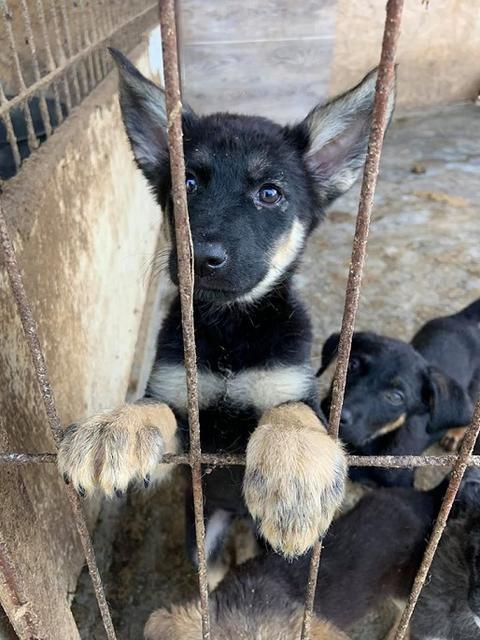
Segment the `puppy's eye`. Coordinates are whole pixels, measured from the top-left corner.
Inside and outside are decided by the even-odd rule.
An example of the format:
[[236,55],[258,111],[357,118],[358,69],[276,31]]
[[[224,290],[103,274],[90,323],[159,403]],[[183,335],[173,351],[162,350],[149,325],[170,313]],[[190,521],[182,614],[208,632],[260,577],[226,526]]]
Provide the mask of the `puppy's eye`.
[[283,195],[279,188],[272,184],[265,184],[259,189],[258,194],[258,198],[261,203],[267,205],[274,205],[278,203],[282,199]]
[[349,361],[348,368],[348,372],[351,373],[355,373],[359,371],[361,366],[360,359],[355,357],[352,357]]
[[192,194],[196,192],[198,187],[198,183],[196,179],[191,173],[187,173],[185,182],[187,194]]
[[388,402],[393,405],[399,405],[403,403],[404,399],[404,394],[402,391],[398,390],[390,390],[386,392],[385,393],[385,397]]

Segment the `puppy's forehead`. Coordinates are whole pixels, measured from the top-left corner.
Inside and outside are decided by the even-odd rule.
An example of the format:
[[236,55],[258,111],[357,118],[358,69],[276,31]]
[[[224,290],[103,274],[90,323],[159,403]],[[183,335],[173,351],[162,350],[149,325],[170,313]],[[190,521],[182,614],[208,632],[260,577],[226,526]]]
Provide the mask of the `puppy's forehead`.
[[352,344],[352,355],[365,356],[370,360],[377,365],[381,365],[384,372],[396,371],[399,373],[404,371],[411,372],[423,366],[423,360],[410,344],[402,341],[375,334],[360,333],[355,335]]
[[205,116],[191,124],[186,132],[185,141],[190,152],[204,161],[209,154],[210,159],[216,154],[233,154],[247,157],[255,155],[261,156],[264,160],[272,156],[276,156],[291,145],[285,137],[281,126],[269,120],[252,116],[243,116],[227,114],[215,114],[209,116]]

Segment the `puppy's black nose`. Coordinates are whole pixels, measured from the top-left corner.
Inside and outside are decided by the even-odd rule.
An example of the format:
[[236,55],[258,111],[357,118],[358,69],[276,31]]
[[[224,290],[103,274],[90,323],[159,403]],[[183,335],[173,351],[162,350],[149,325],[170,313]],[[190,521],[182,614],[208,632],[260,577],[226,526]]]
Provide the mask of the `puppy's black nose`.
[[194,251],[195,273],[200,276],[206,276],[215,274],[226,265],[228,258],[227,252],[226,251],[222,244],[214,242],[199,242],[194,245]]
[[340,424],[341,427],[348,427],[352,425],[353,419],[351,411],[346,408],[343,408],[341,413]]

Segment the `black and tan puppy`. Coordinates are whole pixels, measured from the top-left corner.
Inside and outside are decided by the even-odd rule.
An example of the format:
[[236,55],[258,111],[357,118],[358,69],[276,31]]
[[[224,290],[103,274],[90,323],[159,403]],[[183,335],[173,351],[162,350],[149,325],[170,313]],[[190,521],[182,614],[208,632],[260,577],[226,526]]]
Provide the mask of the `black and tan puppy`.
[[[448,429],[467,425],[471,420],[474,402],[480,392],[480,299],[458,313],[429,321],[417,333],[409,344],[402,341],[367,332],[354,333],[340,431],[341,437],[352,453],[367,455],[393,455],[420,454]],[[350,475],[353,480],[370,481],[383,485],[412,485],[414,470],[350,469]],[[338,345],[338,334],[332,334],[323,346],[321,373],[334,362]],[[331,391],[321,404],[325,411],[329,411]]]
[[[315,601],[316,635],[311,637],[333,640],[338,637],[337,629],[347,632],[352,625],[361,619],[383,599],[392,598],[404,600],[408,595],[445,489],[443,484],[434,490],[426,493],[404,488],[379,489],[365,496],[353,510],[333,523],[325,539]],[[309,554],[290,563],[271,551],[238,567],[230,573],[210,596],[210,609],[213,639],[218,640],[298,640],[305,597],[305,587],[309,569]],[[188,604],[154,612],[145,626],[146,640],[201,640],[201,621],[199,603],[195,601]],[[329,630],[326,621],[333,626]]]
[[434,558],[428,580],[422,591],[411,621],[411,640],[478,640],[480,636],[480,469],[473,468],[468,470],[462,485],[453,516],[448,522],[437,552]]
[[[224,114],[200,116],[186,107],[183,113],[184,148],[187,168],[186,185],[195,261],[194,307],[199,377],[199,401],[203,451],[247,452],[246,468],[217,469],[205,478],[207,556],[214,555],[234,515],[250,513],[271,546],[289,556],[305,552],[325,531],[342,499],[346,467],[342,446],[329,438],[323,424],[310,357],[312,338],[309,318],[293,287],[292,278],[308,237],[321,220],[325,207],[354,183],[365,159],[376,81],[374,71],[351,91],[326,104],[315,107],[305,120],[294,126],[281,126],[264,118]],[[179,297],[174,300],[158,338],[158,352],[145,397],[139,402],[102,413],[67,429],[59,454],[59,468],[82,494],[98,489],[109,495],[124,492],[132,481],[147,484],[168,474],[168,466],[159,464],[160,455],[188,447],[187,404]],[[172,237],[172,207],[164,91],[144,77],[119,51],[112,51],[120,76],[120,101],[124,123],[137,163],[163,210]],[[169,274],[177,282],[176,252],[172,245],[169,258]]]

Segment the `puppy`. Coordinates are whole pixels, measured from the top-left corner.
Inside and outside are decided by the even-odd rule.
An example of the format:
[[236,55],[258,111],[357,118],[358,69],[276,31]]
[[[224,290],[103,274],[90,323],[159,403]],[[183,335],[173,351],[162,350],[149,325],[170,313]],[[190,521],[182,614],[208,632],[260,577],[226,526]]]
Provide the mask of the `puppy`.
[[[202,451],[246,452],[246,468],[216,469],[203,479],[206,508],[206,550],[209,560],[215,557],[234,516],[251,514],[268,544],[289,557],[303,553],[324,533],[342,499],[346,469],[343,447],[329,438],[324,427],[311,362],[312,331],[309,318],[291,283],[307,239],[332,201],[351,186],[359,174],[365,159],[377,72],[372,72],[355,88],[332,101],[314,108],[305,120],[294,126],[281,126],[264,118],[225,114],[199,116],[186,106],[182,114],[189,214],[194,252],[194,300]],[[158,337],[157,354],[145,397],[139,402],[100,414],[67,429],[59,453],[59,468],[83,495],[97,488],[109,495],[123,493],[132,482],[149,484],[166,476],[169,467],[158,462],[162,454],[188,449],[187,400],[179,295],[173,302]],[[111,50],[120,74],[120,102],[124,124],[136,162],[165,213],[167,230],[173,238],[173,220],[164,90],[146,79],[119,51]],[[178,284],[176,249],[172,243],[168,257],[168,272],[174,284]],[[192,540],[189,554],[196,561],[196,549]],[[394,98],[391,94],[388,107],[391,115]]]
[[[472,418],[473,403],[480,393],[480,299],[458,313],[429,321],[415,335],[410,344],[369,332],[354,333],[344,403],[341,416],[341,436],[351,453],[366,455],[391,455],[420,454],[449,428],[468,425]],[[414,470],[350,469],[350,479],[387,485],[409,486],[413,484]],[[338,348],[339,334],[332,334],[323,346],[320,374],[333,363]],[[330,410],[331,390],[321,404],[325,412]]]
[[[315,638],[332,638],[342,637],[336,629],[346,632],[383,598],[406,599],[423,554],[428,536],[446,486],[442,485],[432,491],[424,492],[401,488],[379,489],[365,496],[354,509],[334,522],[325,538],[315,600]],[[309,554],[291,562],[271,552],[245,563],[231,572],[210,596],[210,612],[215,640],[233,640],[239,638],[251,640],[297,640],[303,613],[306,580],[309,568]],[[150,640],[196,640],[201,638],[201,621],[198,600],[186,605],[156,611],[151,616],[145,628],[145,639]],[[325,631],[326,620],[333,627],[329,632]]]
[[433,561],[429,579],[423,589],[411,621],[411,640],[425,640],[433,638],[437,640],[478,640],[480,636],[480,469],[472,468],[467,471],[455,508],[455,513],[448,523]]

